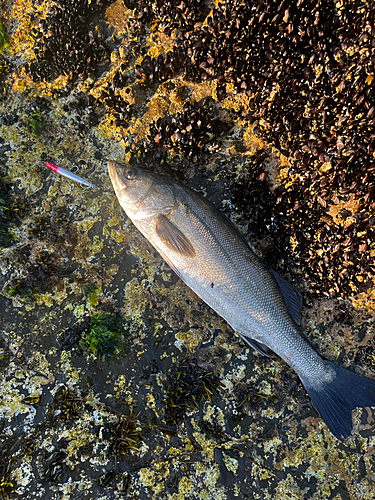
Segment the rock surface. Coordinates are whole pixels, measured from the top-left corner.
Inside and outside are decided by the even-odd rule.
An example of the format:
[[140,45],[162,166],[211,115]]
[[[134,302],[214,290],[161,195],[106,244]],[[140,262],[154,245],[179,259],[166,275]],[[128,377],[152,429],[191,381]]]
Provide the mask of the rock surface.
[[[278,358],[264,359],[250,349],[176,277],[123,214],[112,190],[106,168],[107,159],[145,164],[162,173],[167,172],[207,196],[236,224],[257,253],[304,293],[303,330],[324,356],[369,377],[375,378],[374,194],[374,10],[363,2],[282,2],[275,7],[274,2],[145,1],[7,0],[0,9],[0,318],[0,497],[34,499],[237,499],[372,499],[374,487],[374,416],[370,408],[353,411],[354,432],[346,443],[339,443],[322,423],[293,371]],[[89,191],[48,171],[42,163],[49,160],[66,169],[78,166],[78,174],[98,187]]]

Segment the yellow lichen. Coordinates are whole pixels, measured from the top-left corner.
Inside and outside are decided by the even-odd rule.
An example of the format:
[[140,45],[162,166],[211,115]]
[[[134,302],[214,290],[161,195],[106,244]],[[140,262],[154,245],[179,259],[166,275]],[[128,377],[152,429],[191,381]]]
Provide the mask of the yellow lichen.
[[230,456],[223,452],[222,452],[224,464],[228,471],[233,472],[231,473],[236,474],[239,465],[237,460],[235,458],[231,457]]
[[142,323],[142,319],[148,300],[148,295],[146,291],[144,286],[145,282],[139,282],[138,278],[133,278],[132,280],[126,283],[124,291],[124,296],[126,307],[124,311],[126,317],[130,320]]
[[202,338],[202,329],[189,329],[188,331],[180,332],[176,333],[176,337],[177,341],[175,344],[182,350],[186,349],[190,352],[194,352],[201,343],[203,339]]

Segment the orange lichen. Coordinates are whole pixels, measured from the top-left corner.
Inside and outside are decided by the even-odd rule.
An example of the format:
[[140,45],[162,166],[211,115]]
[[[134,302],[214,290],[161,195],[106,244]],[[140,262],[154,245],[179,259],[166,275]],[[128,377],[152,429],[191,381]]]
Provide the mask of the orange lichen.
[[326,213],[331,216],[335,224],[345,226],[349,224],[348,218],[342,218],[339,213],[343,210],[350,211],[353,216],[358,210],[360,203],[361,199],[355,199],[355,194],[349,194],[349,201],[339,201],[339,203],[335,205],[336,204],[329,205],[329,211]]
[[118,0],[108,8],[106,12],[106,18],[109,26],[114,28],[114,34],[118,35],[128,31],[130,22],[133,17],[132,10],[127,9],[123,4],[122,0]]
[[371,313],[375,313],[375,279],[373,279],[373,286],[365,291],[367,292],[362,292],[355,296],[350,298],[352,305],[356,308],[365,310]]

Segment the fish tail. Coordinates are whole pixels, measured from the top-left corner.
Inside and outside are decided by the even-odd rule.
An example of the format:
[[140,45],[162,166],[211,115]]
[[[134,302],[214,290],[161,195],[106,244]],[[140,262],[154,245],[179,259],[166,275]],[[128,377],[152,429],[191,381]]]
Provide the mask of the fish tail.
[[368,407],[375,406],[375,380],[370,379],[341,367],[332,362],[326,361],[330,368],[336,375],[332,381],[325,384],[318,390],[307,383],[302,381],[311,399],[314,406],[329,429],[335,437],[341,440],[350,436],[352,429],[352,410],[358,407]]

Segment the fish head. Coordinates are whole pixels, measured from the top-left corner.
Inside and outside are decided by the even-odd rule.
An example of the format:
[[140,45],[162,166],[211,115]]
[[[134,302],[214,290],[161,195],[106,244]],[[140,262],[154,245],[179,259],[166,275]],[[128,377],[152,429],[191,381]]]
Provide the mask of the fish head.
[[176,201],[171,185],[160,177],[156,176],[142,168],[118,163],[114,161],[108,161],[109,174],[116,194],[120,204],[127,214],[133,220],[142,219],[161,214],[165,214],[175,207]]

